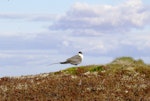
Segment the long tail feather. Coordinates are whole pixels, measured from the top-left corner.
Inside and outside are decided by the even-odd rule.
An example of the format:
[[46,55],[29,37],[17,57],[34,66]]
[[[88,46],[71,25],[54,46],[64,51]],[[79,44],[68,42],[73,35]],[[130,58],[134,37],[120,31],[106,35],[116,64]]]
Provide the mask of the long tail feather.
[[60,64],[60,62],[56,62],[58,63],[53,63],[48,65],[48,66],[58,64]]
[[67,64],[69,62],[66,61],[64,62],[60,62],[60,64]]
[[58,64],[66,64],[70,62],[66,61],[64,62],[59,62],[50,64],[47,66]]

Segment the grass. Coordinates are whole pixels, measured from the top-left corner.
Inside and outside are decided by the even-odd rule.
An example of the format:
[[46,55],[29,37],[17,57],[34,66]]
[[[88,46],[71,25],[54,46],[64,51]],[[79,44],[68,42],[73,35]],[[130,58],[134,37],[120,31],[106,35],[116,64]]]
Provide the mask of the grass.
[[67,73],[68,74],[76,75],[81,74],[88,72],[99,72],[103,70],[103,66],[95,65],[90,65],[88,66],[84,67],[86,66],[76,67],[72,67],[62,71],[63,72]]
[[70,101],[100,101],[98,100],[105,101],[150,101],[150,65],[145,64],[142,60],[136,60],[130,57],[123,57],[119,58],[116,58],[115,60],[108,64],[104,65],[93,65],[74,67],[69,68],[65,70],[59,71],[54,73],[42,74],[32,76],[12,77],[6,77],[0,78],[0,101],[8,101],[13,99],[15,101]]

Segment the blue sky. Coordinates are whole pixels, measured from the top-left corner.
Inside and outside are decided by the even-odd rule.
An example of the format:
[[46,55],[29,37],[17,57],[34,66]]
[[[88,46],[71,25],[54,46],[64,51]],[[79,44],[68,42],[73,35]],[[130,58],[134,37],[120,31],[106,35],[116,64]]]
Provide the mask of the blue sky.
[[84,55],[84,59],[81,65],[98,64],[103,64],[108,63],[117,57],[124,56],[130,56],[136,59],[142,59],[148,64],[150,60],[150,53],[149,55],[150,47],[150,1],[148,0],[85,0],[65,0],[61,1],[55,0],[56,1],[48,0],[2,0],[0,3],[0,77],[5,76],[15,76],[42,73],[56,71],[72,66],[70,65],[61,65],[47,66],[48,64],[61,61],[75,54],[79,51],[83,51]]

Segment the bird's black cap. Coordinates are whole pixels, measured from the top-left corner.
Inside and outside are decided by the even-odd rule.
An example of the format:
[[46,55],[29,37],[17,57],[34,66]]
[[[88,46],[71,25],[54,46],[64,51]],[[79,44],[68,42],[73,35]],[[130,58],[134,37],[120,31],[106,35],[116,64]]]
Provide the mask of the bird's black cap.
[[82,52],[80,50],[78,53],[82,54]]

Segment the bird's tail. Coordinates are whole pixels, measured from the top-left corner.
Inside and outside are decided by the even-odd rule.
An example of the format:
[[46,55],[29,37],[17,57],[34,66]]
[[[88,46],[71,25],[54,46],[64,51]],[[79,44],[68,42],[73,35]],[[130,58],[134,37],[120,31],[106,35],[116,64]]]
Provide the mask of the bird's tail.
[[69,62],[67,61],[63,62],[59,62],[50,64],[47,66],[58,64],[67,64]]
[[60,64],[67,64],[69,62],[67,61],[63,62],[60,62]]
[[48,65],[48,66],[58,64],[60,64],[60,62],[56,62],[58,63],[53,63]]

